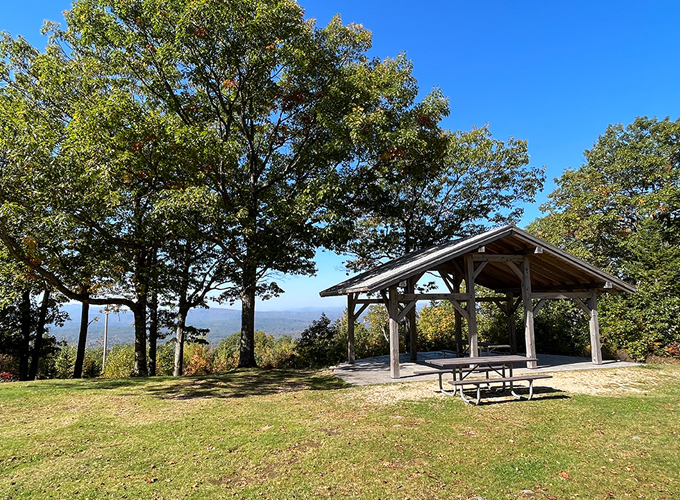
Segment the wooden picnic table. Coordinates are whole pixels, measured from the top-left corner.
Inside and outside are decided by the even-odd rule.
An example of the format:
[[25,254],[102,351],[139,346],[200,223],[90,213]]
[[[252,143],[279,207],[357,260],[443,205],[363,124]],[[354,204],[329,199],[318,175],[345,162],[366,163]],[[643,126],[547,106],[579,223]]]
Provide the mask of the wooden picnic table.
[[538,360],[535,358],[527,357],[518,355],[496,355],[492,356],[484,356],[445,358],[424,360],[426,364],[438,367],[444,369],[464,369],[468,372],[472,366],[483,366],[492,368],[499,367],[508,367],[510,371],[510,376],[512,376],[513,365],[517,363],[524,363]]
[[[517,355],[500,355],[496,356],[486,356],[464,357],[434,359],[426,360],[425,363],[436,368],[441,372],[450,372],[454,378],[451,383],[454,387],[452,395],[455,395],[457,388],[460,392],[461,398],[467,403],[472,402],[463,394],[463,386],[468,385],[477,386],[477,405],[480,399],[480,385],[490,386],[491,383],[502,383],[504,389],[506,382],[509,383],[511,392],[516,397],[520,397],[514,392],[513,383],[519,381],[526,381],[530,382],[529,400],[533,393],[533,381],[540,378],[549,378],[549,375],[530,375],[513,377],[513,368],[515,364],[536,361],[538,359]],[[486,379],[468,379],[470,374],[486,373]],[[490,371],[498,374],[501,378],[493,379],[489,378]],[[440,390],[444,393],[448,394],[443,388],[440,374]],[[510,373],[506,378],[506,367]]]

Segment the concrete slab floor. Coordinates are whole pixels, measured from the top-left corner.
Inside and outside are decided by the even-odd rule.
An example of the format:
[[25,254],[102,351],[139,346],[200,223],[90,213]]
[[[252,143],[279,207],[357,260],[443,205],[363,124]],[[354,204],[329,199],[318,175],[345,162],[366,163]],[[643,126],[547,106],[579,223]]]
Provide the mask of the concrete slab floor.
[[[335,374],[347,383],[354,385],[366,385],[415,381],[435,380],[439,377],[435,374],[431,375],[414,375],[415,371],[433,368],[424,362],[428,359],[443,358],[441,351],[419,352],[417,361],[411,361],[408,353],[400,354],[400,379],[391,379],[389,359],[388,355],[357,360],[354,364],[345,363],[332,367]],[[528,369],[524,367],[515,367],[514,374],[586,370],[639,366],[639,364],[617,360],[604,360],[602,365],[596,365],[588,358],[542,354],[538,354],[538,369]]]

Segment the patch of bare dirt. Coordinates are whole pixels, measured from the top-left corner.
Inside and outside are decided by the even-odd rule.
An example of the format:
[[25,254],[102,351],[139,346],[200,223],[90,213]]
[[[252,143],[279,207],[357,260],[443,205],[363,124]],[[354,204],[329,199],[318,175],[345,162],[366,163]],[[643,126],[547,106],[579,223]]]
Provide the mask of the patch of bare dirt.
[[680,378],[680,371],[664,371],[653,369],[632,367],[625,368],[590,370],[567,372],[557,372],[552,374],[554,378],[536,381],[535,387],[550,387],[567,392],[606,396],[616,396],[628,393],[644,393],[650,391],[660,384]]

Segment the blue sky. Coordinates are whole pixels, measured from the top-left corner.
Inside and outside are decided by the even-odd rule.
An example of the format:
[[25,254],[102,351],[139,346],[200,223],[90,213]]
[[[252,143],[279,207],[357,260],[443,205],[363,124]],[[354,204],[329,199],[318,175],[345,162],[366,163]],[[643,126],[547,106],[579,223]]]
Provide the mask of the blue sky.
[[[404,51],[411,60],[423,95],[437,85],[450,100],[451,115],[443,122],[447,128],[465,130],[488,123],[493,136],[502,140],[511,137],[527,140],[533,166],[547,166],[548,181],[536,204],[525,206],[524,225],[539,215],[538,206],[554,187],[553,178],[582,163],[584,150],[590,148],[609,123],[631,123],[636,116],[680,117],[680,1],[633,2],[629,1],[504,1],[464,2],[448,0],[298,0],[308,14],[324,26],[336,12],[346,22],[360,23],[373,32],[373,57],[389,57]],[[343,258],[321,252],[318,257],[319,274],[314,278],[287,278],[281,283],[287,294],[259,305],[262,310],[342,306],[343,300],[318,298],[318,291],[346,278],[339,268]],[[0,12],[0,29],[23,35],[36,45],[45,46],[39,34],[43,19],[62,20],[61,12],[71,6],[68,0],[26,0],[14,3],[4,0]]]

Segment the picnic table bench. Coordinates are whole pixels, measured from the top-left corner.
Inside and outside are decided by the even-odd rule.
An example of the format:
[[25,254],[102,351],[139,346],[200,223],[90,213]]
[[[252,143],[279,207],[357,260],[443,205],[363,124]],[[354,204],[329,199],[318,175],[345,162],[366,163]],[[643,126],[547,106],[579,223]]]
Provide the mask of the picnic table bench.
[[[461,398],[467,403],[474,401],[464,395],[464,386],[472,386],[476,388],[477,394],[476,404],[479,404],[481,397],[481,386],[485,385],[490,388],[492,384],[502,384],[504,390],[508,383],[512,394],[515,398],[522,398],[514,390],[514,382],[529,382],[529,400],[533,395],[533,382],[538,379],[552,378],[550,375],[538,374],[532,374],[517,376],[513,376],[513,364],[518,363],[524,363],[538,360],[535,358],[531,358],[515,355],[462,357],[427,360],[425,364],[434,365],[434,369],[415,373],[418,374],[435,373],[439,374],[439,384],[441,392],[448,395],[455,395],[456,391],[460,392]],[[442,378],[445,373],[451,373],[453,380],[448,383],[454,387],[453,392],[444,390]],[[470,375],[484,373],[486,378],[470,378]],[[489,377],[489,373],[497,373],[500,377],[493,378]],[[506,367],[509,371],[509,376],[506,376]]]
[[[415,371],[414,374],[417,375],[424,375],[437,374],[439,382],[439,391],[444,394],[451,395],[455,395],[456,390],[454,389],[453,393],[449,393],[443,386],[443,376],[447,374],[452,374],[452,381],[456,381],[456,376],[457,370],[454,368],[438,368],[440,369],[423,370]],[[487,380],[489,376],[489,372],[493,371],[493,369],[489,367],[480,367],[474,370],[474,374],[480,374],[485,373]]]
[[533,383],[535,380],[552,378],[552,375],[542,374],[536,374],[534,375],[526,375],[510,377],[478,379],[467,379],[450,381],[449,383],[458,389],[463,400],[467,403],[471,403],[473,400],[465,396],[463,386],[468,386],[473,385],[476,389],[476,399],[475,404],[478,405],[481,399],[481,385],[485,384],[490,387],[491,383],[502,383],[504,388],[506,383],[510,383],[510,390],[512,395],[519,400],[523,397],[515,392],[513,384],[516,382],[529,381],[529,392],[527,398],[529,401],[533,396]]

